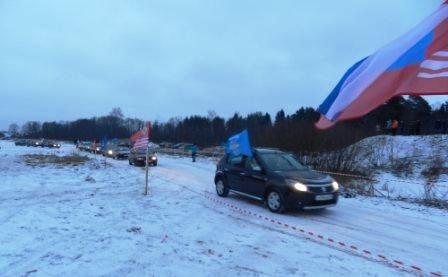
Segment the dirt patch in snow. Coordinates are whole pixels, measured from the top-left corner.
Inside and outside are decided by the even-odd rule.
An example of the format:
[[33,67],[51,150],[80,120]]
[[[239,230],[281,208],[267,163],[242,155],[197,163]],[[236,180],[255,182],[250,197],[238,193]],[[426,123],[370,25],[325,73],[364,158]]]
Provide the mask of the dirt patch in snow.
[[43,166],[51,164],[62,166],[79,165],[83,164],[90,160],[87,156],[75,155],[59,156],[55,155],[35,154],[29,154],[27,155],[23,155],[22,158],[25,163],[30,166]]

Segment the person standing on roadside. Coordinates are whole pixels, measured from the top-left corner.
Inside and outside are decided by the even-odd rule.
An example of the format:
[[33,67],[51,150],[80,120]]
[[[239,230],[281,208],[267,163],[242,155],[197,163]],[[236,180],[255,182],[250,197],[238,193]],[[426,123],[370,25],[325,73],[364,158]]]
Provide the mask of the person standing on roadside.
[[394,136],[396,136],[399,125],[399,124],[398,120],[394,119],[392,122],[391,129],[393,137]]
[[192,162],[195,163],[196,161],[196,157],[198,149],[197,145],[194,142],[192,146],[191,146]]

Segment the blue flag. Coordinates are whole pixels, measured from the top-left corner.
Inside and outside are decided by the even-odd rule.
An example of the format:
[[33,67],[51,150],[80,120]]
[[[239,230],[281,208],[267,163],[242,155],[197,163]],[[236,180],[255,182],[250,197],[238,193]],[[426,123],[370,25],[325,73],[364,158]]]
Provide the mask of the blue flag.
[[107,136],[106,136],[101,140],[100,144],[102,145],[100,146],[101,150],[104,150],[106,147],[108,143]]
[[249,139],[249,135],[247,130],[244,130],[244,131],[229,138],[227,142],[225,147],[226,153],[233,156],[237,156],[244,155],[249,157],[253,156],[251,147]]

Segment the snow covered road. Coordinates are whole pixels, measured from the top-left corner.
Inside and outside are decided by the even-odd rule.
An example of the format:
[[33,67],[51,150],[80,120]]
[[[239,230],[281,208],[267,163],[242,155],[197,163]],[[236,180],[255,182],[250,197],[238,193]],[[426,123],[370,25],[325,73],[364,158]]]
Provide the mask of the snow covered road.
[[[378,253],[404,260],[413,264],[448,272],[448,265],[445,260],[448,255],[448,246],[444,243],[448,241],[448,220],[447,213],[439,210],[425,208],[400,202],[392,202],[382,199],[363,198],[347,199],[342,198],[338,206],[334,208],[321,211],[312,211],[289,213],[285,215],[273,215],[260,203],[232,194],[227,201],[233,204],[291,225],[298,226],[316,233],[323,234],[341,241],[360,246]],[[177,176],[177,183],[186,180],[194,180],[194,186],[200,190],[214,193],[213,181],[215,164],[208,162],[204,162],[199,165],[192,164],[189,159],[165,157],[161,159],[167,161],[165,165],[155,170],[154,176]]]
[[[151,196],[142,196],[144,175],[142,169],[128,166],[126,161],[110,160],[106,169],[99,158],[78,166],[30,166],[23,163],[21,155],[31,153],[56,153],[62,156],[75,150],[67,144],[60,151],[12,146],[11,142],[0,142],[0,276],[57,276],[61,275],[104,276],[212,276],[246,275],[253,276],[315,275],[324,276],[345,275],[388,276],[409,274],[379,262],[318,243],[300,234],[234,212],[196,193],[210,192],[215,198],[213,185],[214,163],[204,160],[194,164],[188,159],[160,155],[160,166],[151,170]],[[271,214],[262,204],[232,195],[224,201],[268,217],[374,251],[422,267],[426,272],[435,271],[448,272],[446,260],[448,253],[448,218],[446,212],[397,202],[392,203],[381,199],[342,199],[337,207],[324,211],[290,213],[285,215]]]

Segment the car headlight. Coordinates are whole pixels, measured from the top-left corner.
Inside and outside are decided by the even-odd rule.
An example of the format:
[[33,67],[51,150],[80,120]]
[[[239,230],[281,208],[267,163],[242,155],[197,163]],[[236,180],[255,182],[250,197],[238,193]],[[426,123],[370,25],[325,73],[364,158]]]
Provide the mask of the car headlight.
[[100,151],[100,148],[98,147],[97,146],[96,151]]
[[339,189],[339,185],[338,182],[334,181],[332,182],[332,186],[335,191]]
[[158,157],[154,156],[151,158],[153,161],[157,160],[157,158]]
[[308,187],[305,185],[299,182],[297,182],[294,184],[294,188],[299,191],[304,192],[308,191]]
[[110,149],[108,152],[109,155],[112,155],[113,153],[112,149],[111,151]]

